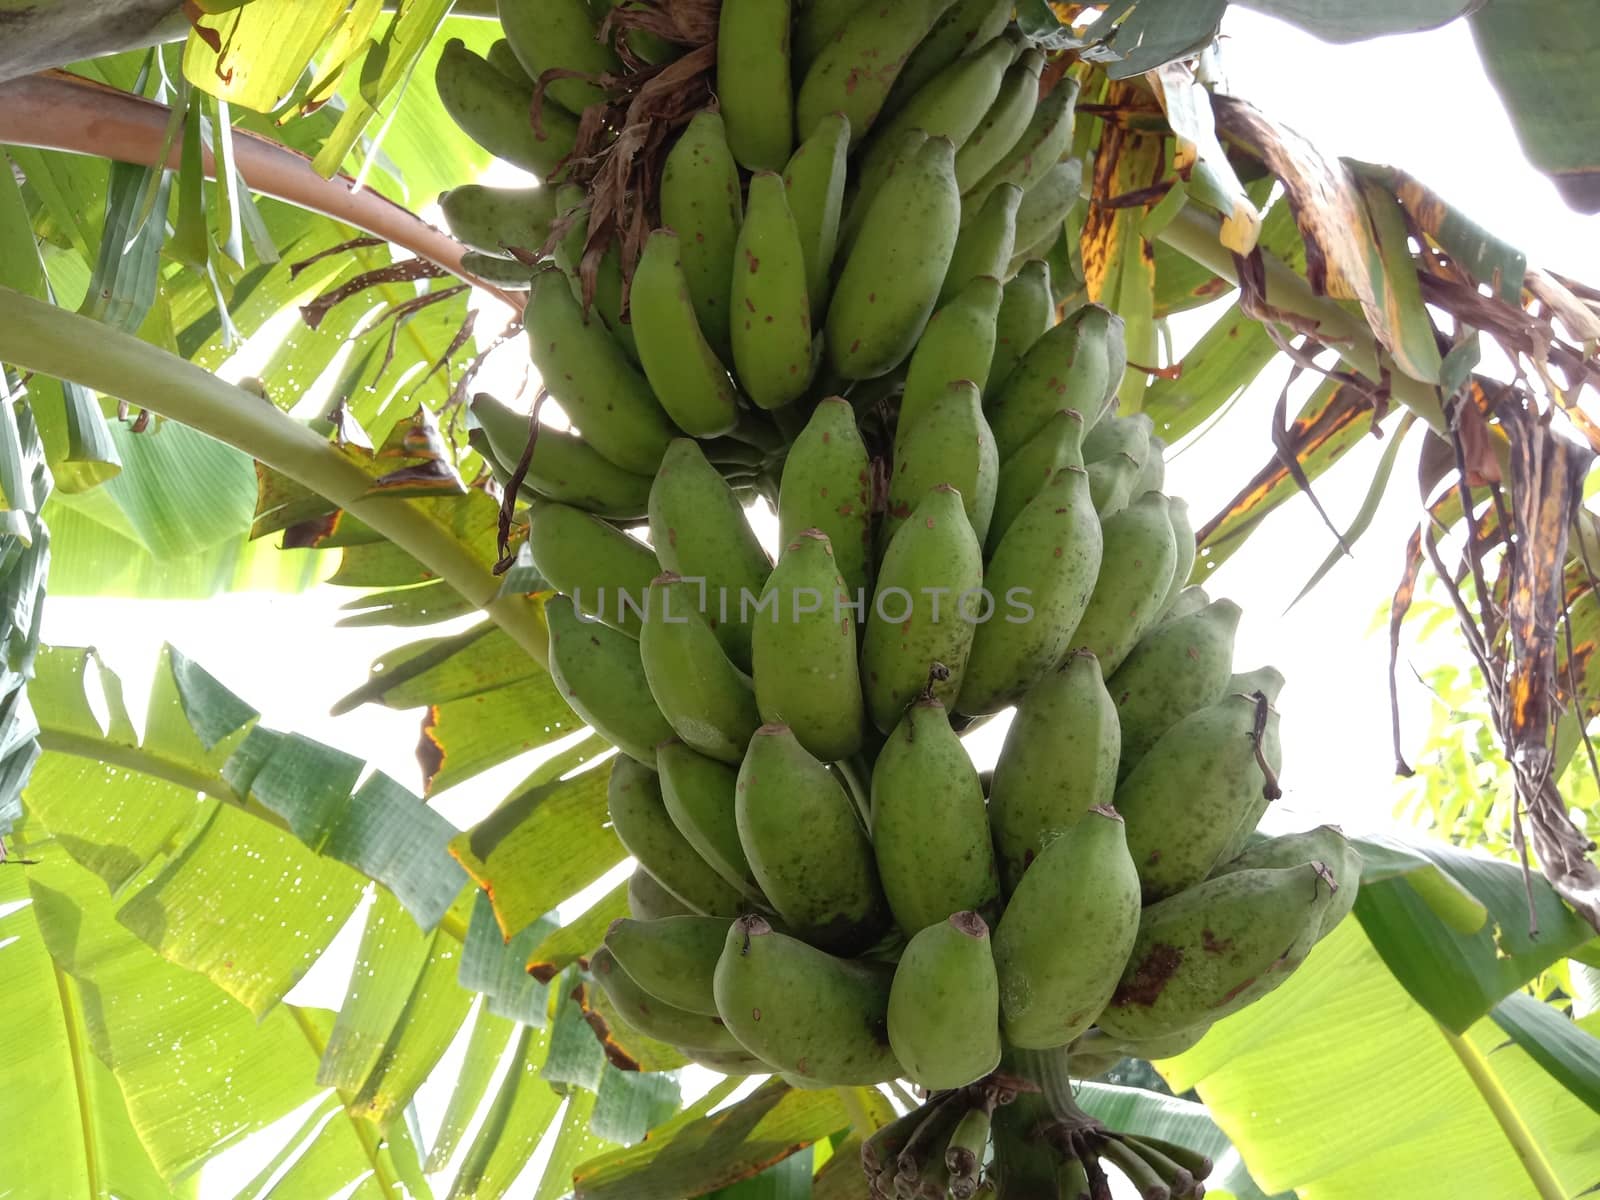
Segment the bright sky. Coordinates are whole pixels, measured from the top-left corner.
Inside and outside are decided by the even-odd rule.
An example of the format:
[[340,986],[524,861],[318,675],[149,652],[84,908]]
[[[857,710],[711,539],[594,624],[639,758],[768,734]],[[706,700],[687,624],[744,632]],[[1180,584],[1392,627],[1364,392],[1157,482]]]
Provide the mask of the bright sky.
[[[1344,47],[1328,46],[1259,14],[1231,8],[1224,26],[1230,88],[1329,153],[1403,166],[1484,226],[1519,243],[1533,262],[1591,282],[1600,282],[1600,243],[1594,223],[1565,208],[1548,182],[1527,164],[1479,66],[1467,26]],[[1283,610],[1328,551],[1331,536],[1303,498],[1289,503],[1217,575],[1209,591],[1236,599],[1245,609],[1236,655],[1240,670],[1272,662],[1289,678],[1282,700],[1286,795],[1268,820],[1294,828],[1331,820],[1354,830],[1385,827],[1399,794],[1391,773],[1386,634],[1371,631],[1398,578],[1404,541],[1415,523],[1415,443],[1401,454],[1394,492],[1349,561],[1340,564],[1314,593],[1286,615]],[[373,657],[412,638],[405,631],[333,628],[344,590],[324,588],[299,596],[232,595],[201,603],[51,598],[45,609],[44,638],[55,644],[95,644],[129,684],[130,700],[138,704],[162,641],[171,641],[263,711],[265,723],[332,742],[419,788],[414,752],[419,714],[365,708],[335,719],[326,715],[332,702],[362,681]],[[1179,453],[1168,467],[1168,490],[1187,499],[1198,524],[1220,507],[1271,454],[1267,423],[1286,370],[1276,365],[1208,437],[1199,453]],[[1342,528],[1361,504],[1381,446],[1371,442],[1318,485],[1319,498]],[[462,825],[483,816],[528,767],[521,761],[488,773],[438,798],[440,810]],[[1403,717],[1413,758],[1427,729],[1429,697],[1402,667]],[[1203,323],[1190,320],[1174,329],[1180,348],[1197,338]]]

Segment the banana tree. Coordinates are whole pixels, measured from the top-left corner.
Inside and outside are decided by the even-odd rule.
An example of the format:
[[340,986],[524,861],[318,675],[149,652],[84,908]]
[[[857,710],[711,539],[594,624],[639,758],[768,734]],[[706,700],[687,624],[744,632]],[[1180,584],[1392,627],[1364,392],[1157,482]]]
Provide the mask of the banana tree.
[[[51,1194],[183,1194],[207,1162],[252,1135],[272,1153],[231,1195],[500,1195],[520,1176],[542,1196],[867,1195],[859,1164],[914,1104],[901,1090],[771,1080],[738,1099],[732,1077],[683,1104],[685,1054],[631,1026],[589,958],[614,918],[639,911],[607,813],[608,748],[551,668],[547,580],[525,550],[517,484],[541,485],[539,446],[492,401],[463,402],[496,337],[477,337],[464,284],[520,311],[521,254],[459,243],[413,215],[437,189],[469,180],[488,156],[454,129],[432,80],[456,39],[494,64],[499,26],[442,3],[328,5],[279,38],[274,0],[198,15],[137,4],[81,40],[64,9],[36,5],[6,62],[0,132],[15,169],[1,184],[0,348],[14,429],[0,458],[9,510],[6,804],[14,860],[6,923],[30,1015],[9,1064],[7,1094],[51,1135],[28,1141],[25,1175]],[[1206,88],[1222,8],[1142,2],[1108,7],[1020,5],[1017,28],[1048,51],[1047,77],[1080,113],[1053,179],[1071,188],[1038,241],[1067,306],[1095,300],[1122,316],[1132,365],[1116,384],[1121,412],[1145,411],[1168,442],[1194,433],[1280,355],[1329,379],[1298,415],[1275,414],[1276,456],[1198,536],[1200,583],[1284,500],[1332,468],[1368,428],[1430,428],[1429,510],[1438,529],[1464,531],[1460,566],[1446,564],[1431,527],[1418,529],[1395,610],[1398,626],[1426,558],[1453,587],[1545,879],[1485,858],[1369,840],[1355,912],[1272,997],[1224,1019],[1160,1070],[1199,1101],[1081,1081],[1133,1068],[1116,1047],[1075,1051],[1076,1096],[1024,1070],[1022,1114],[1038,1086],[1092,1129],[1175,1142],[1214,1161],[1213,1194],[1335,1196],[1385,1186],[1457,1195],[1440,1155],[1507,1195],[1570,1196],[1600,1181],[1600,1068],[1591,1031],[1522,991],[1557,965],[1594,959],[1595,873],[1554,789],[1591,716],[1589,522],[1578,501],[1588,455],[1547,432],[1553,412],[1589,437],[1581,399],[1600,322],[1590,291],[1534,268],[1401,172],[1324,159],[1259,113]],[[347,702],[422,707],[425,799],[527,752],[541,759],[490,817],[458,831],[401,786],[318,742],[261,728],[252,709],[175,650],[162,659],[141,737],[92,652],[36,645],[48,527],[56,590],[194,595],[225,587],[304,586],[332,559],[361,622],[413,627],[479,612],[472,629],[397,646]],[[641,4],[611,22],[637,89],[590,128],[588,241],[564,251],[581,293],[601,307],[608,226],[629,266],[642,245],[668,131],[705,102],[715,5]],[[1499,0],[1469,18],[1530,150],[1580,204],[1592,189],[1593,139],[1552,131],[1561,70],[1525,68],[1529,29]],[[1473,5],[1420,3],[1302,17],[1323,37],[1367,37],[1451,20]],[[348,920],[362,935],[336,1014],[284,1001]],[[1231,293],[1238,297],[1184,363],[1160,361],[1164,317]],[[752,493],[771,488],[771,448],[794,437],[780,422],[717,467]],[[244,388],[217,377],[233,351],[265,343],[264,365]],[[1512,381],[1473,373],[1485,334],[1523,368]],[[446,1101],[436,1128],[422,1129],[415,1100],[424,1085]],[[850,397],[870,421],[895,396],[863,386]],[[1351,1117],[1376,1092],[1393,1111]],[[1566,615],[1564,651],[1540,637]]]

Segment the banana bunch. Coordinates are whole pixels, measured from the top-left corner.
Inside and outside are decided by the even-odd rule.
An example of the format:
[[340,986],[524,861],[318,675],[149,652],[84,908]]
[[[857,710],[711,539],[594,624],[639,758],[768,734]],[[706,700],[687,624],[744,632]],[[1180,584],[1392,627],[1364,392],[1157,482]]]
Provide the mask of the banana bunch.
[[[1276,670],[1233,673],[1239,606],[1188,585],[1196,549],[1184,502],[1164,494],[1164,446],[1147,416],[1113,411],[1127,365],[1120,318],[1100,305],[1063,303],[1079,282],[1054,278],[1047,262],[1082,180],[1071,150],[1076,86],[1069,75],[1039,95],[1044,58],[993,0],[891,0],[883,5],[749,0],[722,5],[713,89],[719,103],[676,123],[634,262],[588,241],[585,190],[570,178],[578,128],[603,130],[632,70],[683,48],[603,43],[588,0],[503,2],[504,45],[482,60],[453,44],[439,63],[439,95],[465,131],[544,182],[526,191],[463,186],[441,200],[454,235],[529,288],[525,322],[532,365],[572,428],[539,425],[482,394],[471,403],[470,439],[501,483],[520,488],[528,549],[543,580],[551,674],[573,710],[618,750],[609,770],[610,821],[638,866],[628,889],[631,918],[615,922],[588,966],[624,1021],[726,1074],[774,1072],[803,1087],[914,1080],[932,1099],[866,1143],[863,1160],[876,1196],[969,1196],[996,1177],[1004,1194],[1101,1195],[1103,1158],[1152,1196],[1198,1196],[1207,1164],[1178,1147],[1072,1126],[1042,1141],[1007,1079],[1012,1056],[1063,1053],[1088,1075],[1127,1055],[1169,1057],[1284,980],[1353,904],[1362,864],[1336,829],[1265,840],[1255,833],[1282,770]],[[1012,717],[992,776],[977,771],[961,734],[1008,711]],[[753,504],[776,515],[776,542],[757,537]]]

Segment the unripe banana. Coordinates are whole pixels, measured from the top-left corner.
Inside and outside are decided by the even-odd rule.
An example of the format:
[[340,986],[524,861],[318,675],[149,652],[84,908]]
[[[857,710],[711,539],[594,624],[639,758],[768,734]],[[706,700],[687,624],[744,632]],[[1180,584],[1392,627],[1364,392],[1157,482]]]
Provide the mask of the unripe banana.
[[534,81],[515,54],[509,42],[503,37],[493,42],[484,56],[486,61],[501,74],[518,85],[532,89]]
[[770,1065],[741,1049],[737,1051],[711,1051],[677,1045],[677,1050],[686,1058],[698,1065],[725,1076],[734,1077],[764,1074],[770,1072]]
[[1082,469],[1081,443],[1083,422],[1080,414],[1070,409],[1062,409],[1009,459],[1002,463],[996,494],[995,505],[985,548],[991,557],[1015,519],[1060,471],[1068,467]]
[[822,46],[805,71],[795,103],[795,120],[800,137],[808,137],[819,121],[832,112],[843,112],[850,121],[852,146],[858,145],[875,121],[894,82],[907,58],[953,0],[885,0],[877,4],[861,6],[838,27],[832,39]]
[[756,880],[784,924],[812,944],[841,953],[857,953],[874,942],[887,924],[888,912],[877,875],[872,851],[851,798],[834,774],[801,746],[787,726],[765,725],[756,731],[737,776],[736,811],[740,838]]
[[1073,655],[1025,695],[1005,736],[990,789],[989,813],[1003,884],[1008,894],[1014,891],[1029,866],[1046,846],[1079,822],[1089,809],[1109,805],[1115,789],[1121,735],[1116,710],[1103,682],[1099,665],[1091,654]]
[[642,763],[653,764],[655,745],[673,732],[649,693],[637,640],[599,623],[580,619],[570,598],[556,595],[546,602],[544,611],[550,634],[549,671],[562,696],[577,714],[625,755]]
[[529,75],[537,82],[543,73],[556,68],[578,72],[593,78],[563,77],[551,79],[545,94],[570,112],[581,114],[589,105],[605,103],[609,94],[593,79],[603,75],[621,75],[623,66],[613,49],[599,39],[596,22],[584,0],[539,0],[538,4],[522,0],[499,0],[497,7],[505,38]]
[[804,0],[798,5],[791,45],[791,76],[801,78],[820,53],[836,36],[845,23],[859,8],[858,0]]
[[1045,56],[1037,49],[1028,49],[1007,71],[994,100],[956,156],[955,173],[959,189],[964,193],[972,189],[1003,161],[1027,129],[1039,103],[1039,83]]
[[698,584],[667,572],[656,577],[649,586],[645,617],[640,634],[640,654],[653,698],[678,737],[690,748],[724,763],[737,764],[742,760],[749,738],[761,721],[755,702],[752,681],[729,660],[704,614],[705,599]]
[[551,180],[577,143],[577,119],[553,103],[543,106],[540,131],[535,132],[530,115],[532,90],[508,79],[454,37],[447,42],[436,66],[435,81],[442,105],[462,131],[490,153],[545,180]]
[[705,916],[732,917],[750,907],[743,897],[701,859],[673,825],[665,809],[656,772],[630,758],[619,756],[612,763],[608,789],[608,807],[613,828],[621,844],[659,884],[694,912]]
[[843,113],[833,113],[822,119],[789,160],[782,173],[789,203],[799,236],[806,267],[807,286],[813,325],[820,323],[826,310],[830,272],[839,236],[848,171],[849,124]]
[[759,407],[776,409],[801,397],[809,386],[813,368],[812,336],[806,260],[782,178],[774,172],[760,172],[751,179],[744,223],[738,236],[730,295],[733,360],[743,389]]
[[827,1085],[864,1086],[894,1078],[901,1072],[889,1046],[886,1027],[891,973],[885,965],[843,960],[772,929],[764,919],[752,915],[733,923],[716,970],[713,984],[719,1012],[728,1029],[748,1051],[776,1068]]
[[621,1017],[640,1032],[661,1041],[716,1052],[736,1052],[742,1048],[719,1018],[686,1011],[651,995],[621,967],[610,950],[603,945],[591,955],[589,962],[591,972]]
[[925,410],[944,397],[951,385],[963,379],[980,382],[988,376],[995,345],[997,316],[1002,296],[1002,287],[994,277],[977,277],[934,312],[910,357],[899,414],[899,429],[904,430],[917,421]]
[[[651,483],[650,478],[628,472],[606,460],[577,435],[540,424],[524,481],[525,490],[612,519],[633,519],[645,515]],[[477,426],[469,432],[475,448],[508,476],[526,450],[530,436],[529,417],[511,410],[486,393],[477,393],[470,405],[471,422]]]
[[466,274],[508,291],[528,291],[531,287],[532,279],[537,269],[514,258],[468,250],[461,257],[461,267]]
[[876,758],[871,781],[872,840],[883,889],[898,926],[912,935],[962,910],[993,915],[999,902],[999,884],[981,783],[966,749],[950,725],[946,708],[936,700],[928,699],[913,703]]
[[676,425],[696,437],[709,438],[728,432],[738,422],[737,392],[726,370],[700,329],[680,257],[680,239],[674,231],[660,228],[651,234],[634,272],[630,295],[633,332],[641,366],[652,389]]
[[790,73],[791,0],[742,0],[721,6],[718,31],[716,88],[727,129],[728,144],[738,162],[751,171],[780,171],[793,148],[794,120]]
[[1043,1049],[1064,1045],[1089,1028],[1111,997],[1140,927],[1140,881],[1127,849],[1122,818],[1112,808],[1094,807],[1081,820],[1047,844],[1014,890],[994,935],[994,958],[999,977],[1003,1027],[1008,1043],[1021,1048]]
[[1125,417],[1112,415],[1103,419],[1090,430],[1084,441],[1084,456],[1089,474],[1091,490],[1097,512],[1104,518],[1122,510],[1138,494],[1137,485],[1150,452],[1149,439],[1152,422],[1148,415],[1141,413]]
[[955,294],[976,276],[991,276],[999,280],[1008,274],[1014,246],[1017,211],[1023,196],[1022,190],[1014,185],[1006,184],[993,189],[979,210],[963,209],[963,226],[958,236],[940,296],[941,302]]
[[731,923],[730,919],[689,915],[646,921],[620,919],[612,923],[603,943],[630,978],[653,997],[684,1011],[715,1017],[717,1013],[711,981]]
[[947,484],[930,489],[890,542],[884,553],[863,640],[862,673],[869,714],[878,729],[888,734],[898,723],[904,709],[932,683],[932,694],[948,706],[959,690],[973,635],[975,614],[961,611],[982,586],[981,552],[958,492]]
[[438,201],[448,228],[457,240],[476,250],[492,254],[504,254],[506,247],[518,247],[533,252],[538,252],[549,238],[551,224],[556,214],[556,190],[551,188],[499,188],[476,184],[466,184],[440,194]]
[[1144,634],[1157,622],[1174,572],[1176,550],[1167,509],[1167,496],[1150,492],[1131,505],[1102,522],[1104,552],[1101,573],[1070,642],[1071,648],[1085,648],[1095,653],[1105,671],[1113,674]]
[[698,854],[723,880],[760,906],[766,903],[751,871],[738,834],[735,808],[736,768],[698,753],[675,738],[657,745],[655,762],[664,804],[673,825]]
[[1162,735],[1182,718],[1220,700],[1228,686],[1235,633],[1242,614],[1237,604],[1223,598],[1185,617],[1163,623],[1141,640],[1106,685],[1117,707],[1122,733],[1122,752],[1119,776],[1124,778]]
[[[1189,586],[1182,588],[1162,617],[1160,624],[1164,624],[1199,611],[1211,603],[1210,598],[1201,586]],[[1235,687],[1230,690],[1241,690]]]
[[845,379],[865,379],[885,374],[903,361],[914,348],[935,306],[954,248],[960,204],[952,170],[953,147],[947,139],[928,139],[906,167],[893,173],[872,198],[838,278],[826,319],[828,351],[835,371]]
[[1147,1041],[1220,1019],[1261,997],[1285,981],[1313,946],[1332,896],[1320,863],[1289,868],[1242,870],[1200,884],[1144,910],[1134,948],[1112,1000],[1097,1020],[1102,1030],[1119,1039]]
[[971,134],[993,101],[1015,54],[1015,44],[1011,39],[996,36],[968,57],[952,62],[926,83],[893,118],[881,124],[861,156],[860,176],[880,180],[893,153],[894,142],[909,130],[920,130],[930,137],[948,137],[958,150]]
[[528,545],[536,568],[552,587],[569,595],[583,616],[595,618],[633,637],[638,637],[640,615],[650,582],[660,569],[649,547],[610,524],[575,507],[541,501],[530,506],[528,513]]
[[1086,464],[1105,460],[1118,453],[1125,453],[1142,464],[1149,454],[1150,437],[1153,426],[1152,420],[1146,413],[1136,413],[1128,416],[1108,415],[1085,434],[1083,449]]
[[999,1032],[999,988],[987,924],[977,912],[963,911],[935,921],[912,936],[895,969],[887,1010],[888,1035],[896,1058],[912,1080],[930,1091],[962,1087],[984,1077],[999,1064],[1001,1052]]
[[583,262],[586,252],[590,199],[586,190],[577,184],[564,184],[556,192],[558,220],[566,226],[552,253],[552,259],[566,275],[573,294],[587,314],[596,314],[631,361],[637,363],[639,358],[631,321],[624,319],[624,288],[619,244],[613,241],[604,248],[589,280]]
[[[1236,835],[1254,828],[1254,819],[1243,825],[1269,784],[1257,760],[1256,730],[1258,715],[1256,697],[1231,693],[1182,719],[1165,732],[1131,770],[1116,791],[1116,804],[1128,823],[1128,843],[1141,876],[1147,901],[1157,901],[1176,894],[1203,880],[1225,856]],[[1262,738],[1263,754],[1277,739],[1277,715],[1268,708]]]
[[[927,84],[963,56],[975,57],[984,51],[992,40],[1000,37],[1010,20],[1013,4],[1007,0],[957,0],[938,19],[907,60],[895,82],[884,105],[884,113],[893,114],[914,103],[925,92]],[[990,103],[986,100],[979,107],[980,111]]]
[[629,912],[635,920],[645,921],[681,915],[692,915],[692,911],[668,891],[642,867],[636,867],[628,881],[627,894]]
[[1086,431],[1093,428],[1121,381],[1123,321],[1099,305],[1086,305],[1046,331],[1024,352],[1001,389],[989,396],[988,414],[1003,459],[1014,453],[1060,409],[1071,408],[1083,413]]
[[1035,257],[1061,235],[1066,218],[1078,201],[1082,182],[1083,162],[1074,158],[1056,163],[1026,192],[1016,214],[1014,247],[1016,254],[1022,256],[1021,261],[1013,260],[1018,265]]
[[978,624],[956,708],[970,716],[997,712],[1019,698],[1058,663],[1069,648],[1103,569],[1103,533],[1090,503],[1086,475],[1070,465],[1062,468],[1013,522],[996,549],[985,572],[984,587],[992,596],[1016,597],[1028,610],[1020,619],[994,619]]
[[1014,368],[1023,356],[1053,324],[1055,313],[1050,284],[1048,264],[1041,259],[1025,263],[1005,286],[996,321],[995,342],[991,365],[983,388],[986,398],[998,395],[1007,382]]
[[1177,557],[1172,581],[1163,604],[1164,610],[1174,602],[1181,591],[1187,586],[1198,552],[1195,532],[1190,521],[1187,501],[1177,498],[1169,500],[1169,517],[1173,528]]
[[956,488],[962,496],[964,510],[980,545],[988,533],[1000,465],[984,414],[978,386],[968,378],[947,385],[944,395],[932,401],[912,424],[900,424],[895,436],[894,463],[881,535],[886,544],[933,486],[944,483]]
[[531,356],[545,386],[589,443],[608,460],[625,469],[639,473],[654,473],[676,432],[651,390],[648,383],[600,322],[586,320],[561,271],[546,268],[535,279],[525,317]]
[[1014,183],[1026,191],[1033,187],[1065,154],[1071,145],[1076,101],[1079,90],[1078,81],[1070,76],[1063,76],[1048,95],[1039,100],[1018,140],[965,196],[967,204],[980,205],[993,189],[1005,183]]
[[649,493],[649,518],[652,544],[664,569],[688,579],[703,580],[708,602],[706,616],[730,660],[743,671],[751,665],[750,626],[745,611],[759,595],[770,571],[770,561],[746,519],[744,508],[722,476],[710,465],[697,441],[678,438],[669,447]]
[[903,132],[888,140],[886,145],[887,163],[881,172],[871,175],[854,172],[851,178],[841,223],[832,272],[836,275],[848,259],[859,235],[866,215],[883,183],[897,173],[910,170],[919,152],[927,143],[928,135],[921,128]]
[[857,664],[856,622],[826,534],[810,528],[788,542],[769,578],[752,632],[755,696],[763,721],[787,725],[808,753],[826,762],[847,759],[861,748],[865,717]]
[[838,397],[823,399],[791,446],[783,467],[778,500],[779,540],[786,546],[809,528],[825,533],[833,550],[834,562],[852,602],[865,600],[871,572],[871,466],[850,402]]
[[724,363],[731,360],[729,295],[734,269],[735,248],[742,219],[742,189],[738,168],[727,143],[723,116],[712,110],[701,110],[692,118],[666,158],[662,172],[659,200],[662,224],[679,234],[682,265],[701,329]]
[[1356,901],[1363,867],[1363,859],[1358,849],[1335,826],[1323,825],[1308,831],[1259,840],[1212,872],[1211,879],[1245,870],[1294,867],[1306,863],[1320,863],[1327,869],[1329,885],[1336,889],[1323,915],[1318,932],[1318,939],[1325,937],[1348,915]]
[[[1256,827],[1277,794],[1276,778],[1282,769],[1282,751],[1280,739],[1278,713],[1272,708],[1261,739],[1262,756],[1273,776],[1272,786],[1263,788],[1260,794],[1252,797],[1250,804],[1241,817],[1238,827],[1218,860],[1226,862],[1242,853]],[[1275,706],[1285,679],[1274,667],[1264,667],[1231,677],[1225,694],[1264,698],[1269,706]]]

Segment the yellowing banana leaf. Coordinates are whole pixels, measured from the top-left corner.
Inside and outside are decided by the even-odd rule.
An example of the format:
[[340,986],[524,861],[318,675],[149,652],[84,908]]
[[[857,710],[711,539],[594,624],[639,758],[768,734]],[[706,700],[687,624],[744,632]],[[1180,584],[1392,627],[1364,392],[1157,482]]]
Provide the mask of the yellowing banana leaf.
[[200,16],[190,32],[183,53],[183,74],[195,86],[223,100],[265,113],[275,110],[289,96],[318,48],[340,23],[347,0],[256,0],[230,11]]
[[1193,1087],[1263,1189],[1295,1192],[1304,1200],[1367,1200],[1378,1180],[1383,1193],[1413,1200],[1455,1200],[1463,1194],[1519,1200],[1548,1200],[1576,1196],[1600,1182],[1600,1130],[1591,1111],[1485,1017],[1457,1037],[1434,1021],[1392,976],[1356,921],[1346,921],[1325,940],[1289,981],[1266,998],[1216,1025],[1195,1049],[1157,1065],[1176,1092]]

